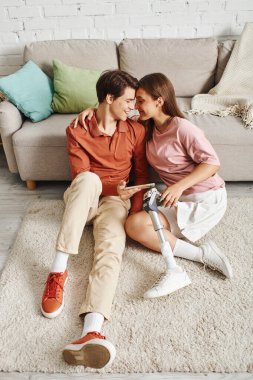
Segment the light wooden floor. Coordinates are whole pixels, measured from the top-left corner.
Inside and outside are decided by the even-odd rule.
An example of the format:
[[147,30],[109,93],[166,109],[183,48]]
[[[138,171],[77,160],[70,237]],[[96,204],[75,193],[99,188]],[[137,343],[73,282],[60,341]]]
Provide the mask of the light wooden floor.
[[[37,190],[33,191],[28,191],[18,175],[12,174],[8,171],[6,162],[2,147],[0,145],[0,271],[3,269],[9,254],[27,207],[30,202],[36,199],[61,199],[64,191],[67,186],[68,182],[40,182]],[[115,380],[125,379],[134,380],[166,380],[170,379],[179,380],[240,380],[253,380],[253,374],[244,373],[238,374],[217,374],[213,373],[205,374],[169,373],[141,374],[128,374],[124,375],[118,374],[114,375],[78,374],[73,375],[51,374],[29,373],[0,373],[0,380],[22,380],[70,379],[87,379],[96,380],[105,378]],[[253,197],[253,182],[241,183],[227,183],[228,197]]]

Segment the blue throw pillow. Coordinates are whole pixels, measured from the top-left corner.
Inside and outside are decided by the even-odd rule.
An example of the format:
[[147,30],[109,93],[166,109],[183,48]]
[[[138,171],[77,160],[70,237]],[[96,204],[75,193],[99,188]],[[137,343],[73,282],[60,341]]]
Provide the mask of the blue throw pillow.
[[5,94],[9,101],[15,105],[23,114],[34,122],[40,121],[50,116],[53,112],[51,105],[53,94],[53,81],[32,61],[28,61],[22,68],[13,74],[0,79],[0,90]]

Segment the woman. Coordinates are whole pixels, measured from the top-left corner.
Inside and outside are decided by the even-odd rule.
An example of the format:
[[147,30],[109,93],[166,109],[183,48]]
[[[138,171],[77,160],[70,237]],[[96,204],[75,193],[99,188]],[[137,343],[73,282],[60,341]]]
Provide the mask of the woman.
[[[218,157],[210,143],[206,138],[202,130],[187,120],[177,106],[174,89],[168,78],[160,72],[144,76],[139,82],[139,87],[136,92],[136,107],[140,114],[139,121],[144,122],[147,128],[147,141],[146,150],[148,162],[156,171],[166,186],[162,194],[162,203],[159,208],[159,217],[164,226],[165,237],[168,241],[175,256],[199,262],[221,272],[228,278],[232,278],[232,270],[227,258],[213,242],[209,241],[199,247],[191,244],[202,237],[220,221],[226,211],[227,199],[225,184],[222,178],[217,174],[220,164]],[[153,251],[160,252],[160,244],[148,213],[141,211],[129,216],[125,225],[126,231],[129,236]],[[144,295],[149,298],[168,294],[173,274],[166,274]],[[118,186],[118,192],[121,197],[127,200],[132,194],[124,189],[127,184],[123,183]],[[189,280],[177,274],[173,281],[178,281],[182,284],[177,288],[189,285]],[[186,237],[190,242],[183,241]],[[88,114],[87,111],[82,117]]]

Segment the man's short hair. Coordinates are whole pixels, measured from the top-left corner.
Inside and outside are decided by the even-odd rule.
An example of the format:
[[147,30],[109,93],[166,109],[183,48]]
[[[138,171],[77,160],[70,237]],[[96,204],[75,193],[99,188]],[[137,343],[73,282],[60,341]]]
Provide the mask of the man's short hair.
[[103,102],[108,94],[113,95],[115,99],[123,95],[126,88],[129,87],[135,90],[138,88],[138,80],[126,72],[121,70],[107,70],[102,73],[98,80],[96,84],[97,95],[99,103]]

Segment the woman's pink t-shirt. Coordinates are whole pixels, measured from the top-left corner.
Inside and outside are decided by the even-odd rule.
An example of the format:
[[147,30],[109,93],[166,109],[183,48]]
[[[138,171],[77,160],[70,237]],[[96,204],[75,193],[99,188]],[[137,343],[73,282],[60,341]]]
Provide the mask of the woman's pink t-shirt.
[[[215,151],[210,143],[206,138],[202,130],[187,120],[179,117],[174,117],[170,122],[168,126],[168,130],[163,133],[161,133],[154,127],[153,138],[148,141],[146,148],[147,158],[149,163],[159,175],[163,182],[168,186],[172,185],[191,173],[195,169],[198,164],[203,163],[215,165],[220,165],[219,159]],[[218,189],[225,186],[224,180],[217,174],[205,180],[200,182],[185,190],[183,194],[188,194]]]

